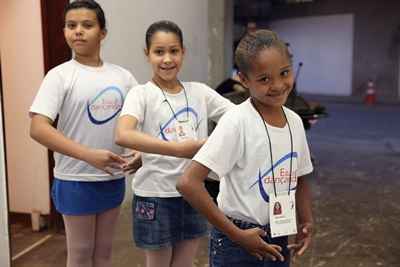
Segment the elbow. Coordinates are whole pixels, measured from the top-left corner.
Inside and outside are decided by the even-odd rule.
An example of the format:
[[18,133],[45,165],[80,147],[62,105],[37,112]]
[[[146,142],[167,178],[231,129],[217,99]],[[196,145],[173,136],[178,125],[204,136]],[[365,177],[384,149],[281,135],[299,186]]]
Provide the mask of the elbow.
[[119,130],[117,130],[115,136],[115,142],[117,145],[125,147],[126,145],[126,138],[124,136],[123,132],[122,132]]
[[184,196],[187,192],[189,190],[190,186],[189,178],[185,175],[187,174],[183,174],[178,180],[176,184],[176,189],[180,194]]
[[36,141],[38,141],[40,137],[39,129],[38,128],[35,124],[36,123],[31,122],[30,129],[29,133],[31,138]]
[[118,146],[123,146],[122,138],[120,136],[116,135],[115,138],[115,144],[120,145]]

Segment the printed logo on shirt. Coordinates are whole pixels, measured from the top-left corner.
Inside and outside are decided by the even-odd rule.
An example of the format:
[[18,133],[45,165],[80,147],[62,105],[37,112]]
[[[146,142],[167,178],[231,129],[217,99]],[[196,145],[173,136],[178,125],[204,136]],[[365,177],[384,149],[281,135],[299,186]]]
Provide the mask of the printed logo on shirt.
[[176,120],[182,121],[187,119],[187,114],[189,114],[189,116],[194,117],[194,121],[196,122],[196,127],[194,128],[197,128],[199,124],[198,115],[198,114],[193,108],[189,107],[185,107],[175,113],[175,117],[172,113],[172,116],[168,119],[166,123],[160,125],[160,131],[158,135],[159,136],[164,140],[169,142],[172,138],[172,136],[175,136],[176,129],[175,128],[175,124]]
[[123,103],[124,97],[121,91],[117,86],[111,86],[104,89],[99,93],[91,100],[87,104],[87,111],[89,119],[92,123],[97,125],[106,123],[114,118],[121,111]]
[[[290,171],[285,168],[279,167],[291,159],[291,153],[287,154],[280,159],[274,163],[273,167],[275,175],[275,179],[273,179],[272,176],[272,167],[263,172],[259,169],[258,177],[253,179],[257,180],[251,185],[249,189],[257,185],[259,189],[261,197],[263,198],[265,202],[269,203],[269,196],[267,190],[265,190],[266,185],[273,187],[274,181],[275,180],[275,186],[278,186],[284,184],[288,185],[290,179],[291,186],[290,191],[296,191],[297,179],[296,170],[294,169],[290,178]],[[293,159],[297,159],[298,155],[297,152],[293,152],[292,157]]]

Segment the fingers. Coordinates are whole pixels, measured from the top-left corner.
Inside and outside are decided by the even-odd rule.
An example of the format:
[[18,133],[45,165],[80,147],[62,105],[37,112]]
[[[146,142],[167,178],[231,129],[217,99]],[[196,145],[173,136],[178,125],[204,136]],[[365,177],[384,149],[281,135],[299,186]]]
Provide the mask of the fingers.
[[[254,253],[258,254],[273,261],[280,260],[280,261],[284,261],[284,257],[283,256],[280,252],[282,251],[282,249],[279,245],[271,244],[266,243],[263,239],[259,240],[262,242],[259,247]],[[267,235],[266,231],[263,230],[259,228],[254,228],[253,231],[255,231],[257,235],[261,237],[265,237]]]
[[121,154],[120,156],[125,159],[130,158],[136,158],[140,156],[140,152],[135,150],[132,150],[132,151],[125,153]]
[[261,261],[263,260],[263,258],[262,254],[258,253],[252,253],[250,254],[254,256]]
[[119,155],[123,158],[124,158],[124,159],[133,157],[135,154],[136,153],[132,151],[130,152]]
[[277,259],[283,262],[284,261],[284,257],[283,256],[280,252],[282,251],[282,248],[280,246],[274,245],[268,245],[269,249],[268,250],[268,254],[273,257],[271,259],[275,261]]
[[[282,248],[278,245],[273,244],[269,244],[264,241],[262,241],[263,243],[262,252],[263,250],[264,255],[274,261],[275,261],[278,259],[280,261],[284,261],[284,258],[282,254],[281,255]],[[263,232],[266,234],[264,230]]]
[[122,164],[126,164],[128,162],[120,156],[111,152],[110,152],[109,156],[111,160],[112,159],[115,162]]
[[266,231],[265,231],[260,228],[254,228],[259,236],[264,237],[267,235]]
[[107,167],[105,167],[104,166],[103,171],[110,175],[114,176],[114,174],[111,170],[111,168]]
[[130,174],[135,173],[138,169],[138,167],[133,165],[134,164],[129,164],[125,166],[124,166],[122,170],[127,173]]
[[294,250],[296,251],[301,248],[302,245],[298,243],[294,243],[289,245],[286,247],[290,250]]
[[291,244],[286,247],[290,250],[291,250],[293,256],[302,256],[310,245],[311,241],[311,238],[306,238],[300,241],[297,241],[297,243]]
[[128,171],[127,170],[127,174],[131,175],[132,174],[136,173],[137,169],[132,169]]
[[302,245],[298,252],[297,251],[296,255],[301,256],[302,256],[308,247],[309,247],[310,243],[310,239],[309,238],[305,239],[302,243]]
[[106,165],[108,166],[106,167],[120,170],[123,170],[124,166],[118,163],[112,162]]

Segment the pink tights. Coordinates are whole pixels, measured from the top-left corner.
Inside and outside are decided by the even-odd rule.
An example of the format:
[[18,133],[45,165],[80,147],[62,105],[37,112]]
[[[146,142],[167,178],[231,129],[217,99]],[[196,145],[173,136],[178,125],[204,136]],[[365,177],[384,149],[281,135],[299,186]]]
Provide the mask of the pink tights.
[[114,234],[116,223],[119,213],[119,207],[117,207],[98,214],[91,215],[75,216],[63,215],[66,230],[68,255],[67,258],[67,267],[107,267],[111,266],[111,261],[112,241]]

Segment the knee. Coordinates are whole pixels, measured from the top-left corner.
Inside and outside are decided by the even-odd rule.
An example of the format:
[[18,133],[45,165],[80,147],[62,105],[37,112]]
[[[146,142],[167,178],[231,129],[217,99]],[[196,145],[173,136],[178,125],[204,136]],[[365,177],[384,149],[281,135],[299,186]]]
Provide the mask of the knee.
[[107,261],[111,259],[112,253],[112,246],[111,241],[110,243],[100,244],[96,244],[96,246],[94,252],[94,259],[96,260]]
[[92,260],[94,252],[94,246],[88,243],[79,243],[71,246],[68,250],[68,258],[73,262],[79,266],[83,266],[88,263],[92,262]]

